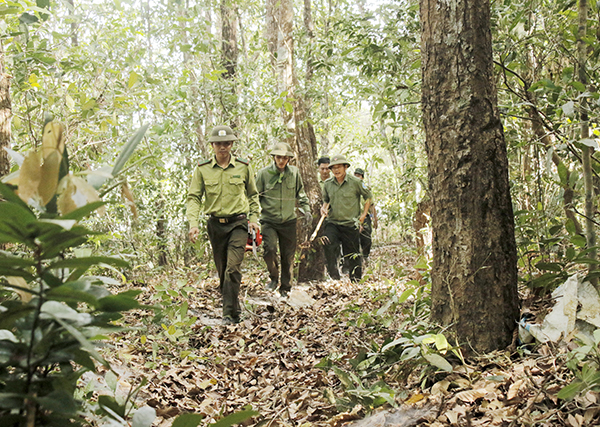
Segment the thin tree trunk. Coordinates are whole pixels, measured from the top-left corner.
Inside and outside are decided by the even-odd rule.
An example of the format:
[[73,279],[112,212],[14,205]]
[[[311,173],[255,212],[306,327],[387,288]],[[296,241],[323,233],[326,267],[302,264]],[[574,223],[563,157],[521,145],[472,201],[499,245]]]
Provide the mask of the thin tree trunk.
[[429,165],[429,178],[433,239],[432,292],[432,320],[453,328],[459,343],[466,352],[489,352],[510,345],[519,317],[519,299],[517,289],[517,254],[514,233],[514,222],[508,178],[508,162],[502,124],[500,120],[493,77],[489,2],[480,0],[456,0],[448,2],[437,0],[421,0],[423,86],[422,91],[423,116]]
[[[588,257],[595,260],[597,259],[596,240],[594,220],[595,209],[594,208],[594,197],[593,174],[591,164],[591,158],[593,154],[593,148],[584,144],[582,157],[584,181],[585,193],[585,217],[587,246],[589,249]],[[578,19],[577,55],[578,63],[578,77],[580,82],[587,87],[586,61],[587,55],[587,44],[584,40],[586,36],[588,9],[588,5],[587,0],[579,0]],[[589,139],[589,127],[587,107],[587,99],[584,95],[580,100],[581,140],[585,141]],[[590,280],[599,292],[597,277]],[[590,263],[589,270],[591,272],[597,269],[596,265]]]
[[70,25],[71,29],[71,45],[74,47],[78,46],[77,28],[77,24],[75,21],[75,11],[74,0],[67,0],[70,18],[72,21]]
[[11,123],[12,113],[10,93],[10,81],[11,77],[5,73],[4,64],[4,53],[2,43],[0,40],[0,178],[8,174],[10,170],[10,164],[8,154],[4,148],[10,148],[11,136]]
[[238,50],[237,17],[234,7],[229,0],[221,0],[221,25],[223,66],[226,70],[223,76],[225,81],[229,83],[228,92],[233,96],[222,95],[221,101],[223,109],[223,123],[229,124],[233,128],[239,127],[240,122],[240,118],[237,113],[236,96],[236,78],[238,59]]

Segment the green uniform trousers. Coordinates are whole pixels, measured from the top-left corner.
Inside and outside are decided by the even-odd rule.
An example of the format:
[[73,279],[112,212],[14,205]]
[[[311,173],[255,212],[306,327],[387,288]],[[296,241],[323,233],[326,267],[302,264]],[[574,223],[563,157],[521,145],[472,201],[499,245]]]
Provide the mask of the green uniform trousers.
[[327,269],[330,277],[335,280],[339,280],[340,276],[338,264],[340,248],[341,243],[343,258],[348,263],[350,280],[354,282],[360,281],[362,276],[362,265],[360,251],[359,230],[354,227],[345,226],[329,222],[325,224],[324,234],[330,242],[324,245],[324,251],[326,259]]
[[267,266],[270,279],[277,282],[279,281],[279,266],[277,252],[278,243],[281,256],[281,284],[280,291],[291,291],[291,282],[293,275],[294,259],[296,247],[296,226],[297,220],[293,219],[282,224],[277,224],[265,221],[261,221],[262,227],[261,231],[263,238],[263,248],[264,252],[263,257]]
[[231,219],[226,223],[219,222],[218,218],[210,217],[207,223],[207,230],[213,251],[213,255],[220,281],[219,289],[222,295],[223,307],[223,316],[229,316],[238,322],[240,314],[240,307],[238,298],[242,275],[241,272],[241,265],[244,257],[245,249],[248,237],[248,223],[245,216],[239,219]]
[[368,258],[371,250],[372,242],[372,223],[371,214],[367,215],[363,224],[363,230],[360,234],[360,243],[362,255],[364,258]]

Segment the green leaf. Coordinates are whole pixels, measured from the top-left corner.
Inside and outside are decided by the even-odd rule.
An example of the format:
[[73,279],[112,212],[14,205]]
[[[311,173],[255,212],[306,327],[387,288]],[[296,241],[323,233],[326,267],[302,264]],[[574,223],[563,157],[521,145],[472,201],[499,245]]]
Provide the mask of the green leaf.
[[0,15],[17,14],[19,11],[19,9],[15,7],[10,7],[5,5],[1,5],[3,6],[0,6]]
[[172,427],[197,427],[201,422],[203,418],[202,414],[185,413],[178,416],[173,422]]
[[81,332],[71,325],[60,318],[54,317],[54,319],[76,339],[87,352],[105,367],[109,367],[108,363],[97,351],[94,346]]
[[446,359],[441,356],[437,354],[423,354],[423,357],[431,364],[447,372],[452,372],[453,370],[452,366]]
[[135,149],[144,136],[149,125],[147,124],[141,127],[128,142],[123,148],[115,164],[111,173],[113,176],[117,176],[129,158],[133,153]]
[[578,235],[574,235],[572,236],[571,236],[570,240],[572,244],[581,248],[585,247],[587,244],[585,237]]
[[254,416],[259,415],[259,412],[252,410],[252,406],[248,406],[242,411],[236,412],[225,417],[215,423],[208,425],[214,427],[228,427],[242,423],[247,420]]
[[[114,418],[113,413],[124,419],[126,410],[126,405],[120,405],[113,396],[102,395],[98,397],[98,404],[105,412],[107,414]],[[108,408],[110,411],[105,410]]]
[[130,310],[143,307],[138,301],[129,296],[123,294],[114,295],[102,298],[98,300],[98,309],[102,311],[113,312],[117,312]]
[[54,263],[49,265],[48,269],[73,268],[88,268],[92,266],[100,265],[104,264],[116,266],[125,268],[129,266],[129,263],[121,258],[96,256],[97,257],[92,257],[72,258],[58,261]]
[[562,162],[558,164],[557,169],[561,184],[564,186],[568,186],[568,171],[565,165]]
[[585,383],[581,382],[582,381],[576,379],[570,384],[562,388],[557,394],[557,398],[564,400],[571,400],[581,392],[586,387]]
[[553,263],[537,262],[539,263],[535,264],[536,268],[540,269],[541,270],[545,270],[557,272],[561,272],[564,270],[564,266],[558,263]]
[[85,205],[63,216],[59,217],[59,219],[74,219],[78,221],[86,217],[99,208],[107,203],[103,201],[96,201],[98,202],[93,202]]
[[578,81],[575,81],[571,82],[572,87],[579,91],[583,93],[584,92],[586,91],[586,88],[584,84]]

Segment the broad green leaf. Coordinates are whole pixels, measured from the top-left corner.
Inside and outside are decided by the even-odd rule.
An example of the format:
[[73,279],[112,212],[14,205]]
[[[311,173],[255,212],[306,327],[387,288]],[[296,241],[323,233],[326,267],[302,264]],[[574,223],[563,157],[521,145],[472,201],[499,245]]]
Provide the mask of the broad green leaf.
[[126,408],[126,404],[122,405],[119,404],[114,397],[106,395],[100,395],[98,398],[98,403],[102,409],[108,409],[107,413],[115,418],[117,418],[113,416],[113,413],[122,419],[125,417]]
[[41,407],[52,412],[56,412],[64,414],[74,414],[78,411],[79,407],[72,394],[68,393],[67,391],[58,389],[43,397],[38,397],[34,399],[39,403]]
[[197,427],[201,422],[203,418],[202,414],[185,413],[178,416],[173,422],[172,427]]
[[123,295],[127,293],[125,292],[123,293],[102,298],[98,300],[98,309],[102,311],[113,312],[119,312],[143,307],[139,302],[128,295]]
[[581,392],[581,391],[586,388],[586,384],[576,379],[570,384],[562,388],[557,394],[557,398],[564,400],[571,400]]
[[73,219],[78,221],[86,217],[99,208],[107,203],[103,201],[97,201],[92,203],[89,203],[84,206],[59,217],[59,219]]
[[134,71],[132,71],[129,76],[128,87],[128,88],[132,88],[138,81],[140,76]]
[[128,142],[124,147],[116,161],[112,171],[112,176],[117,176],[127,161],[133,153],[135,149],[144,136],[149,125],[147,124],[141,127]]
[[255,416],[259,415],[259,412],[252,410],[252,406],[248,406],[243,410],[229,415],[214,423],[208,425],[214,427],[228,427],[238,425],[251,418]]
[[587,244],[585,237],[578,235],[572,235],[570,239],[571,243],[581,248],[585,247]]
[[557,272],[561,272],[564,270],[564,266],[558,263],[552,263],[540,262],[534,265],[539,269],[541,270],[545,270]]
[[436,334],[435,341],[436,348],[440,351],[444,351],[448,350],[450,346],[449,345],[446,338],[443,334]]
[[109,367],[108,363],[98,352],[93,344],[77,329],[68,323],[63,320],[59,318],[55,317],[55,320],[64,328],[80,343],[82,348],[87,351],[90,355],[105,367]]
[[423,354],[423,357],[431,364],[447,372],[452,372],[453,370],[452,366],[446,359],[441,356],[437,354]]
[[48,268],[52,269],[69,268],[88,268],[97,265],[106,264],[125,268],[129,266],[129,263],[121,258],[97,256],[95,257],[75,258],[71,258],[57,261],[49,265]]

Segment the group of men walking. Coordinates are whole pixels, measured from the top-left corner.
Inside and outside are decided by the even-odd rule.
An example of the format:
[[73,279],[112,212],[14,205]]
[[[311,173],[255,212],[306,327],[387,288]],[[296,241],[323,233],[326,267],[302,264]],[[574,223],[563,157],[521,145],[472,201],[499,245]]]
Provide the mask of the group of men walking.
[[[219,287],[223,301],[223,324],[232,324],[240,322],[239,290],[241,282],[241,267],[249,233],[258,234],[262,227],[263,255],[269,274],[267,289],[275,291],[279,285],[279,294],[285,298],[291,290],[295,252],[297,244],[297,221],[296,206],[306,224],[312,224],[311,211],[298,168],[288,163],[295,156],[287,143],[276,144],[270,152],[274,163],[258,171],[255,179],[248,161],[232,156],[232,149],[237,137],[229,126],[215,126],[209,138],[215,156],[199,163],[194,171],[187,195],[187,214],[190,240],[195,243],[199,236],[200,213],[208,214],[207,229],[219,278]],[[323,244],[328,274],[333,279],[339,279],[340,245],[342,258],[347,264],[351,282],[361,281],[362,273],[361,236],[363,252],[367,257],[370,249],[371,217],[374,213],[371,190],[363,183],[364,171],[356,168],[354,176],[347,173],[350,164],[342,154],[330,158],[321,158],[318,163],[323,199],[321,214],[326,219],[321,239]],[[276,254],[279,245],[280,263]],[[376,229],[376,215],[372,223]]]

